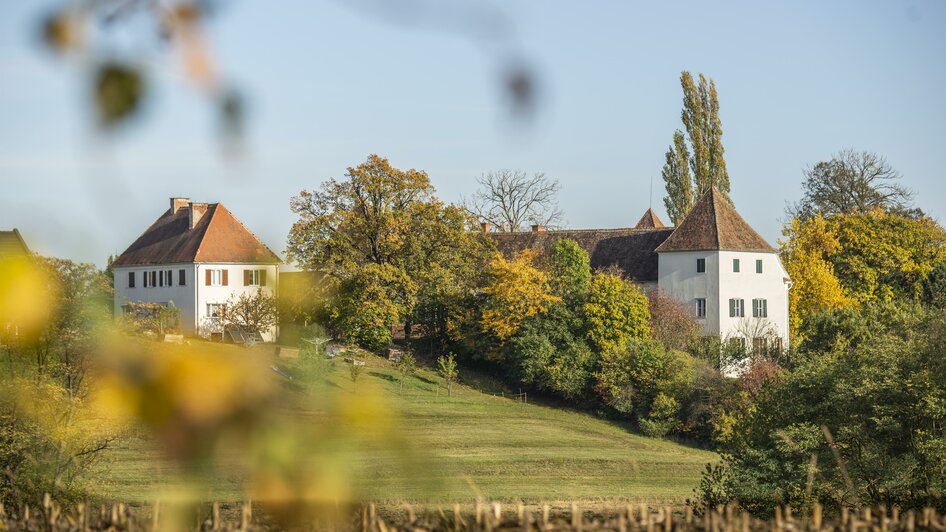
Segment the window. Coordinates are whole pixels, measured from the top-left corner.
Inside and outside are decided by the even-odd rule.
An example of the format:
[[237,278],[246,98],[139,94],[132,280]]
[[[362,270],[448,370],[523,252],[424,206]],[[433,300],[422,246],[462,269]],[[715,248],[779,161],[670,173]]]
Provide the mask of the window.
[[730,317],[744,317],[744,299],[729,299],[729,305]]
[[153,287],[157,286],[157,272],[155,271],[151,271],[150,274],[151,279],[150,280],[150,286]]
[[158,281],[157,285],[161,287],[165,286],[164,285],[164,281],[165,277],[164,276],[164,272],[156,272],[160,274],[158,277]]
[[759,260],[756,260],[756,273],[760,274],[763,273],[763,262],[761,259],[757,259]]
[[740,272],[740,259],[733,259],[733,272],[737,272],[736,273]]
[[209,286],[228,286],[228,271],[224,269],[207,269],[205,276],[205,284]]
[[135,288],[135,272],[128,272],[128,287],[131,288]]
[[213,319],[218,319],[222,317],[225,310],[225,305],[218,303],[207,303],[207,317]]
[[696,298],[696,318],[706,318],[706,298]]
[[186,271],[185,269],[181,269],[179,270],[179,274],[178,285],[181,286],[185,286],[186,284]]
[[762,355],[766,353],[768,349],[768,339],[765,337],[754,337],[753,340],[753,354],[758,355]]
[[165,283],[166,286],[173,286],[173,279],[172,270],[166,270],[165,274],[166,278]]
[[697,273],[704,273],[705,271],[705,258],[701,258],[697,259]]
[[767,318],[767,299],[753,299],[752,303],[753,305],[752,313],[753,317],[758,318]]
[[244,270],[244,286],[264,286],[266,283],[266,270]]
[[149,279],[149,273],[147,272],[141,272],[143,273],[142,278],[142,283],[143,287],[148,287],[150,286]]

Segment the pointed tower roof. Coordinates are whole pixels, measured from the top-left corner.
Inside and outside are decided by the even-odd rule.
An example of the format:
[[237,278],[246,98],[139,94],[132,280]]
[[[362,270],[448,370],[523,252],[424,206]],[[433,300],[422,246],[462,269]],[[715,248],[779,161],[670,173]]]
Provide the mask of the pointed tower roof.
[[709,191],[704,194],[670,236],[655,251],[660,252],[718,250],[768,252],[775,251],[738,213],[730,201],[713,186]]
[[649,229],[662,228],[666,227],[658,217],[651,207],[648,209],[634,227],[636,229]]

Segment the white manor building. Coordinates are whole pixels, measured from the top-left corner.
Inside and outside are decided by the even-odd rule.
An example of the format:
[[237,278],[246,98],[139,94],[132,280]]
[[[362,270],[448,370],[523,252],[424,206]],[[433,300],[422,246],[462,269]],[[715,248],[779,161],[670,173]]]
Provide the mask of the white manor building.
[[690,212],[677,227],[665,227],[650,208],[634,228],[577,230],[547,230],[540,225],[527,232],[490,232],[500,250],[507,255],[524,248],[543,248],[562,238],[572,239],[588,252],[593,269],[616,267],[629,279],[648,291],[659,290],[687,304],[707,335],[744,342],[747,349],[770,348],[787,349],[789,336],[788,317],[788,293],[791,281],[776,252],[736,211],[731,202],[714,187],[699,199]]
[[[180,309],[181,328],[185,334],[195,335],[221,331],[218,316],[223,307],[232,297],[262,289],[272,295],[277,295],[280,259],[240,222],[221,203],[195,203],[186,198],[170,198],[170,207],[133,243],[114,261],[114,308],[117,316],[131,302],[156,303]],[[274,341],[277,331],[275,327],[262,335],[265,341]]]

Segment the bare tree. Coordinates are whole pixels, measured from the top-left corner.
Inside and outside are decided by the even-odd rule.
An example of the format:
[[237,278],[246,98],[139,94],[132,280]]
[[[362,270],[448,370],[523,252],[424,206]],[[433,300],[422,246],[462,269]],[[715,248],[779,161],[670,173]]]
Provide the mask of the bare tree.
[[483,174],[476,179],[480,187],[466,204],[468,210],[500,231],[521,231],[527,223],[553,227],[560,225],[564,220],[564,214],[558,206],[557,194],[561,189],[561,185],[557,180],[546,177],[544,173],[536,172],[530,176],[522,171],[504,169]]
[[909,214],[912,192],[896,183],[902,176],[881,156],[869,151],[857,152],[851,149],[845,149],[834,155],[831,160],[820,162],[805,169],[804,196],[801,201],[788,209],[789,216],[807,218],[820,213],[825,216],[844,213],[865,212],[876,208]]
[[238,296],[233,294],[221,311],[221,320],[223,324],[238,326],[248,333],[257,334],[264,334],[278,323],[278,311],[275,297],[259,288],[255,292],[243,293]]

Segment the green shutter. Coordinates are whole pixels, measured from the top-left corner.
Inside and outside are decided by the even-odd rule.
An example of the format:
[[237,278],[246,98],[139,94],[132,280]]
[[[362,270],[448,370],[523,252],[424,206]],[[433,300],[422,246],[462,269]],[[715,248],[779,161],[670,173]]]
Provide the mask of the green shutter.
[[729,311],[730,317],[735,317],[735,299],[730,299],[729,302]]

